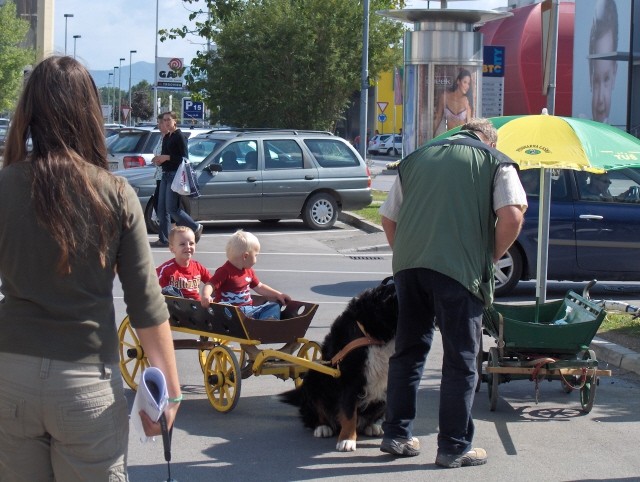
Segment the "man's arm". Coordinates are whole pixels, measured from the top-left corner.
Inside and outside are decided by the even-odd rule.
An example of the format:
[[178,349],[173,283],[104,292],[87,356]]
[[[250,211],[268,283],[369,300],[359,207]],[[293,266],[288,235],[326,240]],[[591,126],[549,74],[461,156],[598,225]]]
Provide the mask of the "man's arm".
[[395,235],[397,223],[383,215],[382,214],[381,219],[382,226],[386,236],[389,245],[393,250],[394,239],[395,241]]
[[493,261],[496,262],[504,255],[516,239],[521,229],[524,219],[524,215],[521,206],[509,205],[498,209],[496,212],[498,218],[495,229],[495,239]]

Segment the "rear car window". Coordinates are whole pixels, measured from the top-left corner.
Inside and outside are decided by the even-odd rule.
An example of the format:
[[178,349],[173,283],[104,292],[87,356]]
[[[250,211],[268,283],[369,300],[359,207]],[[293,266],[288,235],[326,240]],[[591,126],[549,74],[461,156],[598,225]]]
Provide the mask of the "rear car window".
[[336,140],[328,139],[307,139],[304,142],[313,154],[320,166],[325,168],[344,167],[350,167],[359,166],[360,163],[354,152],[344,143]]
[[265,140],[264,142],[266,165],[266,169],[303,169],[303,157],[301,148],[294,140],[286,139],[284,140]]
[[145,132],[137,132],[133,133],[125,133],[127,134],[120,133],[117,138],[110,145],[110,149],[112,153],[126,153],[137,152],[136,148],[142,136],[146,134]]

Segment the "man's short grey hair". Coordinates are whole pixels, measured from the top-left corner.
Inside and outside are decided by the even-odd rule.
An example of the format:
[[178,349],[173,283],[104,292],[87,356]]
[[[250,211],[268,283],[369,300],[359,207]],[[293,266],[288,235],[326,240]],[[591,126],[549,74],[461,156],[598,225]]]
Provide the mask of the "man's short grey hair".
[[461,127],[461,130],[466,130],[480,133],[492,144],[496,144],[498,136],[497,135],[497,131],[493,125],[488,119],[484,118],[473,118]]

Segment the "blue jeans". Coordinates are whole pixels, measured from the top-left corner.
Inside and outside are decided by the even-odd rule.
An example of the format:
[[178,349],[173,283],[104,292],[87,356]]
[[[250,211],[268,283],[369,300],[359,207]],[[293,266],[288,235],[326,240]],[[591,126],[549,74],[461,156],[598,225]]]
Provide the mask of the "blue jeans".
[[251,305],[239,306],[238,308],[247,316],[255,319],[259,319],[263,320],[268,319],[275,319],[279,320],[281,316],[281,307],[278,303],[274,302],[265,302],[264,304],[255,306]]
[[162,179],[160,183],[157,214],[159,221],[159,240],[164,243],[168,243],[168,236],[171,224],[171,217],[177,225],[190,227],[195,233],[199,225],[181,208],[180,201],[180,195],[175,192],[171,189],[171,184],[177,172],[173,171],[171,172],[163,172]]
[[443,354],[439,417],[438,452],[449,454],[462,454],[470,449],[474,433],[474,426],[471,413],[477,379],[476,357],[479,350],[482,325],[482,302],[456,281],[440,273],[427,269],[416,268],[401,271],[394,276],[399,306],[398,326],[395,344],[395,352],[389,363],[386,418],[382,426],[385,439],[410,439],[417,410],[417,394],[426,359],[431,347],[436,323],[441,333]]

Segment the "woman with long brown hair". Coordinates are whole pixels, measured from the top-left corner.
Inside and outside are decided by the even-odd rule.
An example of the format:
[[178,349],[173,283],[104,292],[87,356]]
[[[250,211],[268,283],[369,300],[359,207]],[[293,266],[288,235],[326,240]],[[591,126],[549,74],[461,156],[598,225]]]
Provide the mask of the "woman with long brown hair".
[[[3,480],[127,480],[125,464],[128,438],[128,411],[122,381],[118,373],[118,341],[112,292],[115,275],[119,275],[130,320],[151,363],[165,372],[171,403],[166,415],[169,428],[173,424],[181,398],[167,310],[157,281],[149,249],[141,206],[131,186],[108,171],[99,94],[89,72],[73,58],[56,56],[45,59],[32,70],[16,109],[5,148],[4,167],[0,172],[0,277],[4,298],[0,304],[0,471]],[[160,425],[143,416],[146,435],[161,434]],[[34,148],[27,149],[29,137]]]

